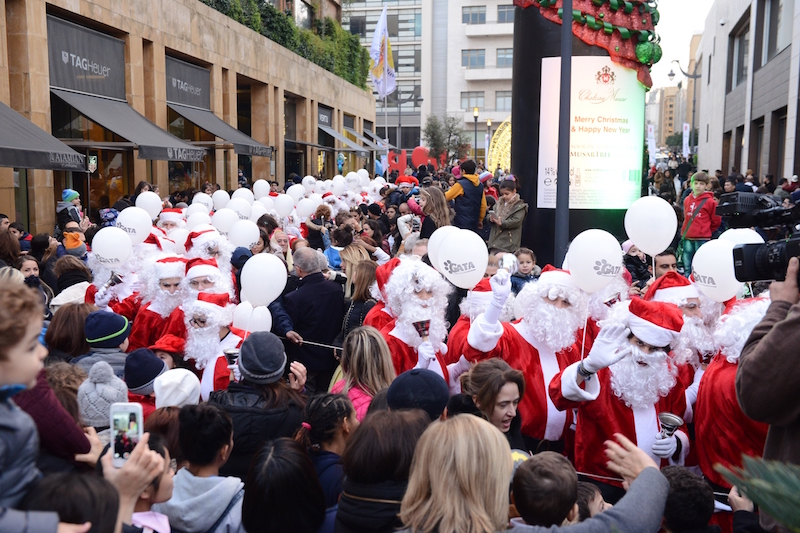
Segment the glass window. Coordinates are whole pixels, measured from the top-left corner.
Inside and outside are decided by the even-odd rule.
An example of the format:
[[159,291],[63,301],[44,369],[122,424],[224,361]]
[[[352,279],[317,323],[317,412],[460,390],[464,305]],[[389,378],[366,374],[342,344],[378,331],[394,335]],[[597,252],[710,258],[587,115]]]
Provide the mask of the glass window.
[[467,24],[486,24],[486,6],[470,6],[468,7],[462,7],[462,23]]
[[794,11],[794,0],[766,0],[765,5],[763,35],[764,39],[762,57],[762,64],[766,64],[771,59],[791,43],[792,33],[792,23]]
[[497,49],[497,67],[500,68],[513,67],[513,48],[504,48],[502,49]]
[[421,13],[415,13],[414,18],[414,32],[416,37],[420,37],[422,33],[422,26]]
[[399,18],[398,14],[387,14],[387,24],[388,32],[390,37],[398,37],[399,33]]
[[512,91],[496,91],[496,110],[503,111],[510,111],[512,103]]
[[416,49],[414,53],[414,68],[415,72],[421,72],[421,49]]
[[470,91],[468,92],[461,92],[461,108],[464,110],[470,110],[475,107],[482,108],[484,107],[484,91]]
[[472,50],[462,50],[462,67],[473,69],[474,68],[485,68],[485,50],[481,49],[480,50],[474,49]]
[[514,23],[514,5],[499,5],[498,8],[498,23]]
[[748,71],[749,36],[749,23],[743,31],[734,37],[733,58],[733,87],[736,87],[747,79]]
[[298,6],[298,10],[296,20],[297,25],[302,28],[311,29],[312,22],[313,16],[313,10],[311,6],[302,0],[300,0]]
[[351,16],[349,20],[349,30],[351,34],[360,36],[361,37],[366,37],[367,34],[366,29],[366,15],[361,15],[359,16]]

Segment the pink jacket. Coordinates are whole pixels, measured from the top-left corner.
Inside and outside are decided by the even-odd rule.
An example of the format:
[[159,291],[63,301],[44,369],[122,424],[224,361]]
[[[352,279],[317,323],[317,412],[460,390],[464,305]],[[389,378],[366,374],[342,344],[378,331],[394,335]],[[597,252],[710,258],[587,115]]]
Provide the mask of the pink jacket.
[[[356,411],[357,420],[358,419],[360,423],[365,417],[372,399],[368,394],[358,387],[354,387],[349,390],[347,394],[353,405]],[[339,380],[334,385],[330,391],[335,394],[341,393],[344,388],[346,381],[344,380]]]

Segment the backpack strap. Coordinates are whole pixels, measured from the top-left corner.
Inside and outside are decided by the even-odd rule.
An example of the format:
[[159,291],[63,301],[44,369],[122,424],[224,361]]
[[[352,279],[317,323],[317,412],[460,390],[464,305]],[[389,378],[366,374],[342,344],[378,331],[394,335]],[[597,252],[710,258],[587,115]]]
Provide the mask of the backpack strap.
[[214,533],[217,529],[227,517],[230,513],[234,506],[243,498],[244,494],[244,489],[242,488],[233,496],[228,505],[220,516],[207,532],[208,533]]
[[685,239],[686,236],[694,220],[708,199],[709,198],[704,198],[698,205],[690,219],[687,226],[685,231],[681,234],[681,239]]

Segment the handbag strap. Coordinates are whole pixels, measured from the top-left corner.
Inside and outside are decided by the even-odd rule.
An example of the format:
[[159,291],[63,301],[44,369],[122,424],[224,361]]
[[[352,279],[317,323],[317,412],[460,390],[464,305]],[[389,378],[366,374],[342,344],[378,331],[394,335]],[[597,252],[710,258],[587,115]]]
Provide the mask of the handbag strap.
[[704,198],[699,204],[691,217],[685,230],[681,236],[682,241],[688,232],[694,220],[708,199],[709,198]]

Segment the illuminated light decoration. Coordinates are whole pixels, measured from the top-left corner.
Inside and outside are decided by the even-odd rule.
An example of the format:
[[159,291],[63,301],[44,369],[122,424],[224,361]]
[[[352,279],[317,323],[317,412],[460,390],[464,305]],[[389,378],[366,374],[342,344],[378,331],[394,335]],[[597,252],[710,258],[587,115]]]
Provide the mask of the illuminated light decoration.
[[491,140],[489,150],[487,157],[487,169],[492,171],[499,166],[503,170],[511,168],[511,116],[504,120],[493,134]]

